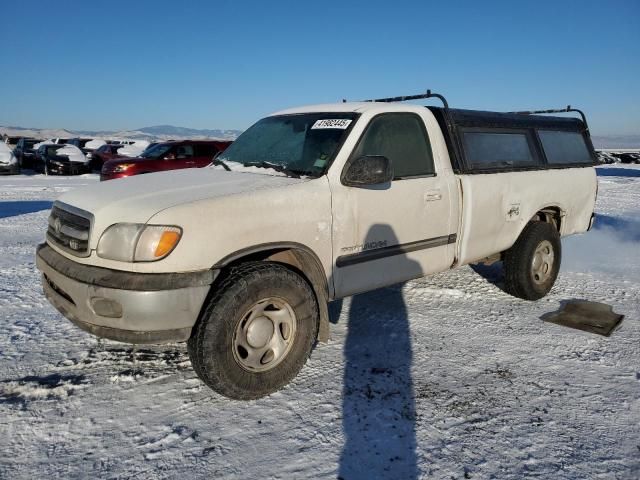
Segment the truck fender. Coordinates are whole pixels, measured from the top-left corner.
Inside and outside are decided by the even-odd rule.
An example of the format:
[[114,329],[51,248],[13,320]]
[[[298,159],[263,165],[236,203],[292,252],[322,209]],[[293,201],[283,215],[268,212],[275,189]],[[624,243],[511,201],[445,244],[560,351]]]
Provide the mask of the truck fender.
[[319,311],[319,320],[318,341],[325,343],[329,340],[329,318],[328,303],[330,296],[327,278],[319,258],[310,248],[302,244],[294,242],[273,242],[253,246],[239,250],[223,258],[211,268],[216,269],[224,269],[236,264],[251,261],[272,261],[284,264],[298,273],[309,283],[315,294]]

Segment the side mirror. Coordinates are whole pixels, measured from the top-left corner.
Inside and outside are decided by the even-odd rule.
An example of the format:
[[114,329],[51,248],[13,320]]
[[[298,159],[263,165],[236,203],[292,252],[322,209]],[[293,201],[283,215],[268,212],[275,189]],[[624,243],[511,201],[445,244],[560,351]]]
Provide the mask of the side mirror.
[[350,159],[345,166],[341,180],[343,185],[355,187],[364,187],[385,184],[391,182],[393,178],[393,170],[391,162],[387,157],[376,155],[368,155]]

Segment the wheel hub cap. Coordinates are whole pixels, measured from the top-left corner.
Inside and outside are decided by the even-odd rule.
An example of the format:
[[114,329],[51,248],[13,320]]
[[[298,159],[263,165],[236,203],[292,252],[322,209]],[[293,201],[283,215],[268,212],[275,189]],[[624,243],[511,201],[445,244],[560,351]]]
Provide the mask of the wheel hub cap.
[[262,316],[253,320],[247,329],[247,343],[254,348],[261,348],[265,346],[272,336],[274,331],[273,323],[266,317]]
[[549,278],[553,270],[554,258],[555,257],[553,247],[549,241],[545,240],[540,242],[535,250],[531,266],[531,271],[533,279],[536,284],[544,284]]
[[292,307],[281,298],[271,297],[255,302],[244,314],[239,321],[234,333],[233,344],[234,359],[244,369],[251,372],[262,372],[272,369],[286,357],[293,345],[296,333],[296,317]]

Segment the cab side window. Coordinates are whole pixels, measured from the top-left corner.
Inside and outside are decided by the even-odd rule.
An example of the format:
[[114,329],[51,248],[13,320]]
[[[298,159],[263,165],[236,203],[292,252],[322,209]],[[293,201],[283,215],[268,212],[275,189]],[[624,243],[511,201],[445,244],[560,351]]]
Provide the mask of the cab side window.
[[190,158],[194,156],[193,147],[194,146],[188,145],[178,145],[175,151],[176,158],[180,159],[183,158]]
[[410,113],[390,113],[377,116],[372,119],[360,140],[353,154],[356,158],[367,155],[379,155],[384,156],[391,160],[394,172],[394,180],[399,180],[414,177],[433,175],[435,172],[433,158],[430,144],[423,121],[418,115]]
[[195,151],[194,155],[197,157],[213,157],[217,152],[214,146],[210,144],[195,144]]

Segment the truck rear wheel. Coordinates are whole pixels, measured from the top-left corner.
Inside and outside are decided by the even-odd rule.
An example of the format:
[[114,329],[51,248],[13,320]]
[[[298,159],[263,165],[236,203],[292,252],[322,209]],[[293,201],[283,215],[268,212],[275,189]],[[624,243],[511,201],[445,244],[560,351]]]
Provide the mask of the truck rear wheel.
[[561,245],[559,233],[553,225],[545,222],[532,222],[527,225],[512,248],[507,251],[504,258],[505,284],[506,291],[512,295],[527,300],[536,300],[545,296],[552,288],[558,275],[561,261]]
[[302,368],[310,354],[317,335],[319,320],[318,308],[315,296],[310,286],[300,275],[279,264],[271,262],[256,262],[241,265],[233,268],[219,286],[204,310],[188,342],[189,355],[194,369],[198,375],[210,388],[229,398],[245,400],[260,398],[278,390],[290,382]]

